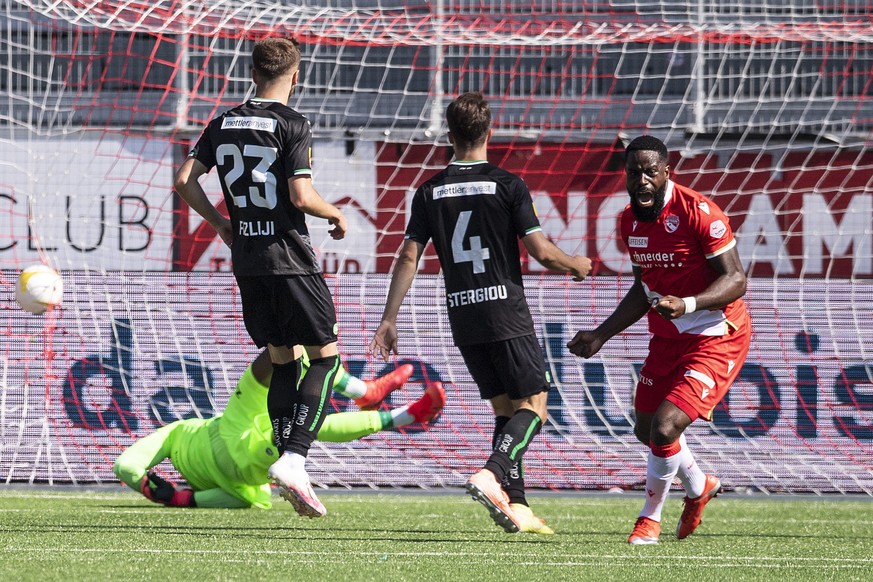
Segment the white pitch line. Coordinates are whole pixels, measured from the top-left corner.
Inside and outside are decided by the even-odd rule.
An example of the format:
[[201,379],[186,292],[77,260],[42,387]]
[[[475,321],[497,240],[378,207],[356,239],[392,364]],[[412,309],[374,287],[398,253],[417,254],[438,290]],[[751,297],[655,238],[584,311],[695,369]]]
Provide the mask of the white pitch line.
[[[611,560],[680,561],[689,561],[722,563],[728,561],[744,564],[751,562],[774,562],[770,567],[779,567],[778,562],[805,562],[811,565],[824,563],[843,564],[864,564],[873,563],[873,558],[823,558],[790,556],[780,557],[733,557],[697,555],[677,555],[663,556],[647,554],[633,555],[587,554],[574,554],[574,558],[598,560],[607,559]],[[267,553],[272,554],[303,556],[328,556],[333,555],[350,556],[417,557],[470,557],[493,558],[493,552],[385,552],[345,551],[334,552],[323,550],[312,551],[298,550],[282,550]],[[120,553],[165,554],[225,554],[226,550],[158,549],[85,548],[24,548],[8,546],[0,548],[2,552],[50,552],[54,555],[62,553]],[[537,564],[554,565],[570,564],[574,562],[533,562]]]
[[[602,560],[593,560],[588,562],[523,562],[516,565],[525,566],[547,566],[556,567],[603,566]],[[754,569],[780,569],[807,570],[813,568],[818,569],[822,567],[822,564],[798,564],[786,563],[784,564],[764,564],[756,565]],[[750,564],[743,562],[726,562],[709,563],[706,567],[717,568],[739,568],[748,567]],[[850,564],[827,564],[830,569],[850,570],[854,570],[864,566],[861,564]]]

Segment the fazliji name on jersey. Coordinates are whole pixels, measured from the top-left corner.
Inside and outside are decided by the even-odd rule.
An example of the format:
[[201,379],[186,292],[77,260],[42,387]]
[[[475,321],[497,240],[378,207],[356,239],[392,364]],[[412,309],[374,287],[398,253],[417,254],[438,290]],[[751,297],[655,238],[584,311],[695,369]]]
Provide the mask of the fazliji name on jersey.
[[239,235],[248,237],[265,236],[275,236],[275,226],[274,221],[270,220],[264,221],[240,221],[239,226]]

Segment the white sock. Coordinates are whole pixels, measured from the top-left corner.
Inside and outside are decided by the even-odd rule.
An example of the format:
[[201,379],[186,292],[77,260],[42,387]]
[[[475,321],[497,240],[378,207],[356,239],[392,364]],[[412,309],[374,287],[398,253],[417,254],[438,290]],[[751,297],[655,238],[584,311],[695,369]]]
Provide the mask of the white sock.
[[409,405],[396,408],[390,410],[393,427],[402,427],[413,423],[415,419],[408,411]]
[[291,469],[296,470],[300,470],[305,471],[305,462],[306,458],[301,455],[297,453],[289,452],[286,451],[281,458],[282,462],[288,465]]
[[365,395],[367,391],[367,384],[362,380],[347,373],[346,384],[342,389],[337,388],[336,390],[345,396],[351,399],[356,399]]
[[660,522],[662,509],[679,466],[679,455],[675,454],[669,457],[658,457],[650,450],[648,457],[646,480],[646,499],[642,510],[639,515]]
[[680,437],[679,441],[681,446],[681,452],[675,456],[680,458],[680,465],[677,474],[689,498],[696,498],[704,493],[706,482],[706,474],[700,469],[688,447],[684,432]]

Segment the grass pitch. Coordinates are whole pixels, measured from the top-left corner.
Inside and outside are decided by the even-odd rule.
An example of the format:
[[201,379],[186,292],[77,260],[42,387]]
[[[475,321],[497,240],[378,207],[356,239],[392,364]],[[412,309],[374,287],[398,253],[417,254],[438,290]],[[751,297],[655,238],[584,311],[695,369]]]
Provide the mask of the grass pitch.
[[675,539],[675,525],[681,510],[681,494],[673,492],[664,513],[662,543],[656,546],[630,546],[625,542],[643,501],[639,495],[551,495],[532,493],[528,500],[558,533],[547,538],[528,534],[506,534],[491,522],[485,509],[458,489],[436,494],[410,493],[318,493],[330,513],[323,519],[299,518],[289,504],[276,497],[274,510],[163,509],[132,493],[18,487],[0,489],[0,580],[131,580],[199,582],[203,580],[388,581],[621,581],[768,581],[873,580],[873,500],[868,498],[752,497],[724,494],[709,504],[698,533],[681,542]]

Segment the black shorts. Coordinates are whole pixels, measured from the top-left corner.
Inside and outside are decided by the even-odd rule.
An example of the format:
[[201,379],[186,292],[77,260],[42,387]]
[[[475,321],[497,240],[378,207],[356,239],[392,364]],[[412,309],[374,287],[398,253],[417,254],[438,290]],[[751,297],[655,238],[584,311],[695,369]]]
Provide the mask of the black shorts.
[[322,346],[337,341],[337,325],[334,303],[322,274],[292,276],[280,275],[253,277],[237,277],[245,326],[251,338],[258,347],[265,347],[268,343],[277,346],[292,346],[298,344],[306,346]]
[[458,346],[467,367],[478,387],[481,397],[489,400],[497,396],[505,394],[512,400],[516,400],[549,390],[550,385],[542,349],[535,334],[501,341],[463,346]]

